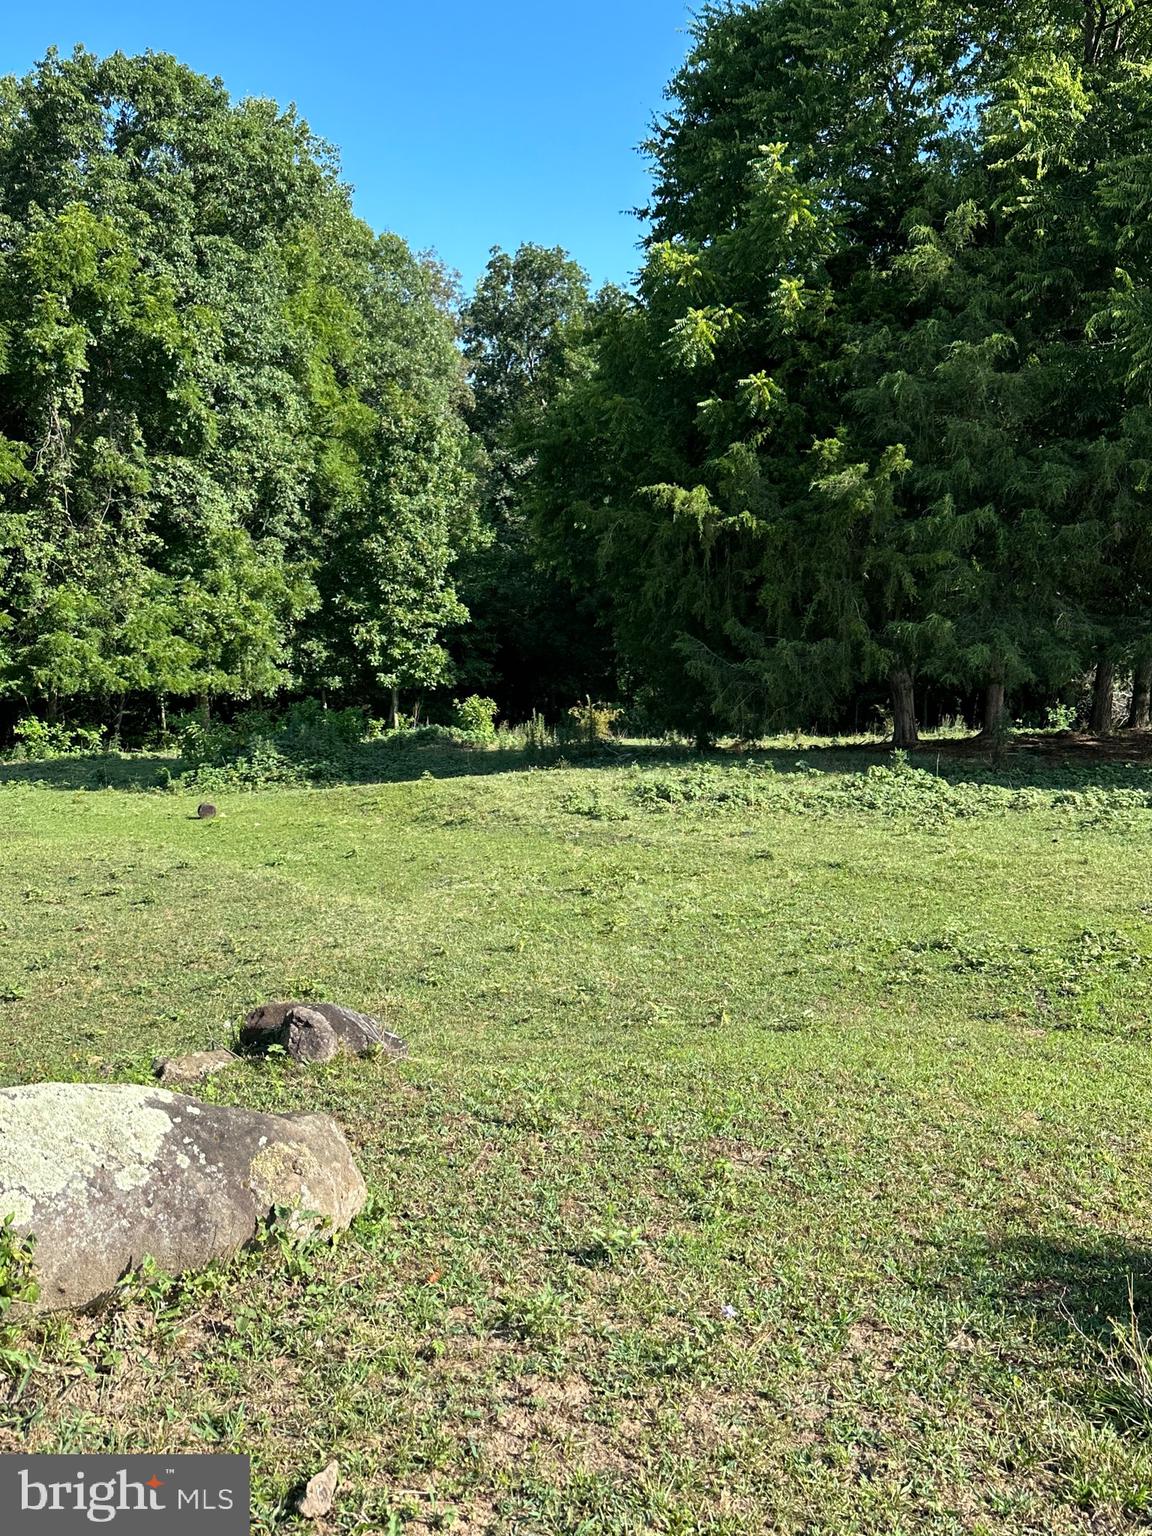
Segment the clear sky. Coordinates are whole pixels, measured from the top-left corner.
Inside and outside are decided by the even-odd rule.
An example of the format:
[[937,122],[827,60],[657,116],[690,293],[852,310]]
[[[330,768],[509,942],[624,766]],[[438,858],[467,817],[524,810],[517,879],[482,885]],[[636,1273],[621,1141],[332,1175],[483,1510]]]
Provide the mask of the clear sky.
[[376,229],[393,229],[419,249],[432,247],[472,285],[494,243],[511,248],[526,240],[566,246],[596,282],[626,280],[637,264],[638,221],[627,211],[644,201],[649,181],[637,147],[689,42],[686,25],[695,6],[686,0],[361,0],[78,0],[0,1],[0,73],[24,73],[54,44],[67,53],[78,41],[96,52],[162,50],[223,81],[234,96],[261,95],[296,104],[315,132],[339,147],[358,213]]

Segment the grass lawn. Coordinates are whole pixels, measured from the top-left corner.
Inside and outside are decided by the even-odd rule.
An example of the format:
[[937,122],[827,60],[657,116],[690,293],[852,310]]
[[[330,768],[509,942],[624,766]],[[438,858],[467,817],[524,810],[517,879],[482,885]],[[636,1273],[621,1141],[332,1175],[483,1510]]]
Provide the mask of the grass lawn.
[[346,1479],[325,1530],[347,1533],[802,1533],[810,1536],[1113,1533],[1152,1529],[1152,1377],[1108,1322],[1127,1319],[1129,1282],[1152,1327],[1152,769],[1119,761],[1072,768],[1024,757],[996,770],[978,758],[879,768],[867,755],[785,747],[744,758],[632,757],[535,767],[509,754],[400,753],[379,783],[220,796],[216,822],[193,819],[197,795],[158,790],[159,759],[0,766],[0,1081],[146,1079],[154,1055],[225,1043],[245,1010],[267,998],[316,995],[375,1012],[411,1042],[411,1059],[305,1070],[276,1063],[238,1067],[204,1095],[260,1108],[329,1110],[347,1129],[373,1193],[369,1209],[340,1244],[294,1250],[275,1238],[231,1265],[172,1286],[146,1276],[97,1317],[33,1322],[18,1339],[41,1367],[3,1389],[0,1449],[251,1451],[258,1532],[288,1526],[291,1490],[335,1454]]

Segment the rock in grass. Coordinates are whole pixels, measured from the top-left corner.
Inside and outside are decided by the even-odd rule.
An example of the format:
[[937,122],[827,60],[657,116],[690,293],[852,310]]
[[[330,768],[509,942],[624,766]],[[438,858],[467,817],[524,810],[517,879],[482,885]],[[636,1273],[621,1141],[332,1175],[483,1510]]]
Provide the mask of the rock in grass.
[[233,1254],[255,1236],[275,1208],[296,1209],[302,1226],[323,1218],[336,1229],[346,1227],[363,1205],[367,1191],[342,1132],[333,1120],[323,1115],[273,1115],[208,1104],[149,1085],[50,1083],[0,1090],[0,1220],[11,1213],[17,1234],[34,1236],[34,1266],[43,1308],[82,1308],[108,1294],[119,1279],[149,1256],[166,1272],[176,1274]]
[[266,1052],[273,1045],[280,1046],[295,1060],[306,1062],[324,1062],[339,1054],[365,1055],[379,1053],[400,1058],[407,1054],[407,1045],[401,1038],[387,1031],[378,1020],[340,1005],[324,1003],[278,1002],[264,1005],[248,1014],[240,1034],[240,1049],[254,1053]]
[[295,1007],[287,1012],[279,1038],[289,1056],[297,1062],[325,1063],[342,1052],[342,1041],[324,1015],[311,1007]]
[[234,1052],[225,1049],[194,1052],[176,1057],[158,1058],[154,1064],[154,1073],[159,1083],[165,1087],[187,1086],[202,1083],[216,1073],[237,1063],[239,1058]]
[[339,1464],[334,1460],[309,1480],[296,1503],[296,1510],[303,1516],[313,1518],[321,1518],[331,1510],[339,1480]]

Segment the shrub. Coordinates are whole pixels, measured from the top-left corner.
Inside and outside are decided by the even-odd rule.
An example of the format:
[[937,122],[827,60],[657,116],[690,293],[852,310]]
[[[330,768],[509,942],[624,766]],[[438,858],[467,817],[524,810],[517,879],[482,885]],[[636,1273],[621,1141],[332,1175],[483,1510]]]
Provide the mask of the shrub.
[[548,725],[543,715],[539,711],[535,711],[523,727],[523,746],[529,750],[542,750],[556,745],[556,734]]
[[327,710],[315,700],[309,700],[292,706],[280,716],[253,709],[228,722],[205,723],[197,716],[182,717],[178,724],[182,754],[187,764],[189,781],[198,788],[211,789],[325,781],[351,769],[368,724],[360,709]]
[[377,738],[388,747],[403,750],[413,747],[440,745],[458,745],[461,740],[461,734],[457,729],[440,724],[434,723],[420,726],[406,726],[398,730],[389,731]]
[[1050,729],[1060,731],[1070,731],[1074,729],[1077,723],[1077,710],[1072,706],[1065,703],[1059,703],[1048,708],[1045,715],[1045,726]]
[[575,729],[579,740],[590,745],[603,743],[612,739],[614,726],[621,716],[621,709],[588,699],[568,710],[568,717]]
[[76,727],[45,722],[33,716],[21,718],[13,729],[22,755],[30,759],[41,760],[97,752],[102,747],[102,734],[99,729]]
[[457,702],[454,709],[455,723],[459,729],[478,739],[491,740],[495,738],[496,732],[495,722],[498,709],[496,702],[490,698],[474,694]]

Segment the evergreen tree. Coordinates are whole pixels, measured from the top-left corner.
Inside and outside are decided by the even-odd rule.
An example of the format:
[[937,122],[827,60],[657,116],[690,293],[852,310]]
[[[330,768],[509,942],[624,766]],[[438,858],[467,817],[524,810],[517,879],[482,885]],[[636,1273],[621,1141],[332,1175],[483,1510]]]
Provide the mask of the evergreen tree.
[[[669,112],[654,130],[653,234],[637,300],[602,331],[595,373],[556,418],[537,478],[542,517],[555,538],[591,542],[614,595],[619,637],[644,677],[661,675],[664,712],[741,730],[830,720],[859,689],[888,684],[898,745],[914,742],[916,681],[987,686],[986,725],[998,730],[1013,686],[1060,687],[1095,664],[1132,656],[1145,641],[1147,402],[1139,396],[1145,308],[1143,206],[1148,11],[1099,1],[1003,8],[938,0],[761,3],[705,6]],[[604,465],[584,466],[580,446],[592,443]]]

